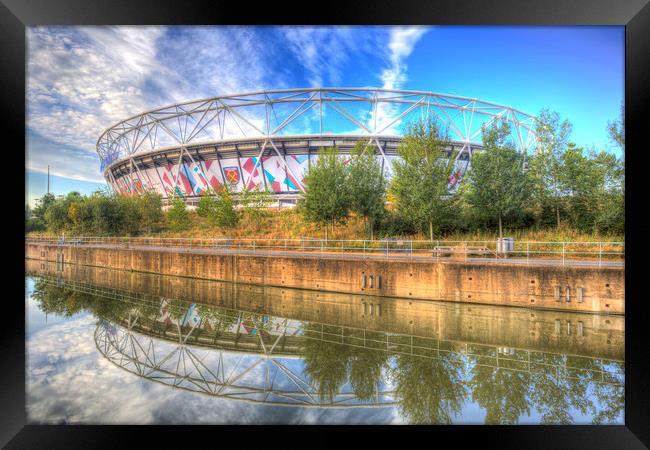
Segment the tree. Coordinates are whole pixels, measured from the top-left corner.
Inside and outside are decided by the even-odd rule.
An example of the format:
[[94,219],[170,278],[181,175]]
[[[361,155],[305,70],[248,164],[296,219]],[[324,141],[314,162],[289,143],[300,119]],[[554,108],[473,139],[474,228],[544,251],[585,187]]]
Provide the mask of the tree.
[[256,185],[254,189],[246,189],[241,192],[239,201],[247,215],[257,222],[266,214],[266,210],[274,201],[272,194],[261,184]]
[[340,222],[347,217],[349,209],[349,195],[346,184],[348,177],[348,172],[343,161],[339,157],[337,148],[320,149],[317,165],[311,167],[306,177],[305,182],[307,189],[300,200],[300,208],[307,220],[324,224],[326,232],[325,239],[327,239],[327,229],[328,225]]
[[218,226],[224,228],[231,228],[236,226],[238,222],[237,214],[235,210],[234,203],[230,190],[223,188],[216,199],[214,207],[214,223]]
[[105,191],[97,191],[92,195],[91,200],[93,215],[93,220],[92,229],[94,233],[101,236],[114,235],[118,233],[120,229],[122,220],[122,212],[116,200],[116,195]]
[[395,364],[391,366],[391,379],[394,383],[395,395],[399,402],[399,408],[402,415],[414,424],[451,424],[453,416],[460,412],[467,393],[463,379],[464,363],[458,354],[445,352],[434,358],[400,354],[395,359]]
[[620,119],[613,121],[609,121],[607,125],[607,129],[610,139],[620,147],[624,152],[625,148],[625,114],[624,105],[621,105]]
[[68,207],[68,216],[72,224],[72,231],[77,234],[82,234],[93,233],[92,225],[93,223],[93,209],[91,201],[88,197],[84,197],[74,202]]
[[319,324],[305,323],[304,328],[305,336],[314,336],[314,338],[305,339],[301,350],[304,361],[304,372],[318,388],[320,400],[334,401],[341,387],[348,381],[349,369],[352,347],[342,344],[322,340],[321,330],[326,333],[340,333],[340,327],[328,326],[321,328]]
[[37,205],[33,210],[33,214],[35,218],[45,222],[45,213],[47,209],[55,200],[55,196],[50,193],[43,195]]
[[561,121],[559,114],[548,109],[543,109],[538,116],[538,120],[535,125],[535,130],[538,140],[538,148],[536,154],[532,156],[529,162],[529,172],[534,183],[533,188],[533,193],[539,207],[543,209],[548,205],[555,210],[556,220],[556,226],[560,228],[560,212],[563,195],[560,184],[560,179],[563,173],[562,156],[567,149],[572,128],[571,123],[567,120]]
[[[388,354],[382,350],[353,347],[350,350],[351,355],[349,363],[349,382],[356,396],[361,400],[368,400],[377,395],[379,385],[381,381],[382,370],[388,366]],[[381,333],[381,338],[386,339],[385,334]]]
[[138,205],[139,201],[138,197],[121,194],[116,196],[115,199],[118,207],[120,218],[118,222],[118,226],[111,232],[115,233],[116,232],[123,235],[133,235],[138,233],[140,229],[141,213]]
[[68,226],[68,207],[62,198],[51,203],[47,208],[44,215],[45,220],[48,231],[56,233],[64,231]]
[[503,368],[499,368],[480,363],[482,356],[470,356],[472,361],[471,376],[467,384],[471,391],[472,400],[486,411],[485,424],[517,424],[521,415],[530,413],[530,405],[528,399],[530,392],[530,376],[527,372],[510,370]]
[[197,208],[197,214],[207,220],[210,225],[226,228],[230,228],[236,226],[238,222],[237,214],[235,210],[231,192],[224,187],[217,195],[212,191],[206,191],[199,201]]
[[624,222],[623,196],[624,192],[624,170],[622,160],[610,153],[591,151],[587,153],[573,143],[569,143],[567,149],[562,156],[563,171],[560,178],[560,185],[569,213],[569,222],[574,228],[584,231],[592,232],[597,231],[622,231]]
[[527,203],[530,197],[531,189],[531,183],[528,175],[523,168],[524,158],[507,139],[510,131],[508,123],[483,129],[483,151],[474,154],[468,177],[468,199],[470,204],[481,214],[488,217],[498,218],[499,236],[503,237],[502,226],[502,219],[520,211]]
[[347,186],[350,200],[350,210],[364,218],[366,228],[370,227],[370,238],[373,239],[373,226],[381,217],[385,211],[387,181],[382,172],[382,168],[374,153],[371,146],[359,141],[355,146],[350,164]]
[[40,231],[45,230],[45,222],[40,218],[36,217],[34,210],[29,205],[25,205],[25,232]]
[[198,216],[205,219],[212,224],[214,213],[215,215],[215,200],[213,196],[215,194],[211,191],[207,190],[203,191],[201,197],[198,202],[196,211]]
[[182,231],[188,229],[190,224],[189,215],[185,203],[180,197],[176,196],[172,200],[171,205],[167,213],[167,217],[169,228],[173,231]]
[[137,205],[140,212],[140,230],[150,233],[159,229],[162,218],[162,198],[160,194],[147,190],[137,199]]
[[398,148],[398,153],[401,158],[393,163],[393,176],[389,190],[395,201],[395,205],[400,216],[422,231],[427,230],[432,241],[435,233],[439,233],[448,225],[453,215],[452,211],[457,199],[456,195],[450,191],[449,179],[454,173],[455,152],[447,153],[449,145],[448,139],[443,135],[439,125],[433,121],[418,122],[410,126]]

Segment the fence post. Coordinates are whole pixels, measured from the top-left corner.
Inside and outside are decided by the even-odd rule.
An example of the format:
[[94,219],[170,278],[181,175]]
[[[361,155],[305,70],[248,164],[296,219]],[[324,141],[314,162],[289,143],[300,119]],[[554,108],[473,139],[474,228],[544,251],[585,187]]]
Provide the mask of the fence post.
[[599,267],[601,267],[602,263],[602,241],[600,241],[599,244]]

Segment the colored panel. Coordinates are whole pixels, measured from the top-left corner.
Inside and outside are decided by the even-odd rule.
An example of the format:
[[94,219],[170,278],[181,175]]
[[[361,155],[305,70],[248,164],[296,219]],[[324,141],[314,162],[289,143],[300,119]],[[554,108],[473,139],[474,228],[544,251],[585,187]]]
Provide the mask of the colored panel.
[[224,182],[219,163],[219,161],[215,160],[207,160],[203,162],[205,170],[205,175],[210,186],[214,191],[219,191]]
[[264,175],[266,179],[267,185],[273,192],[281,192],[287,190],[286,173],[287,172],[282,158],[276,155],[272,156],[267,156],[262,158],[264,171]]
[[[307,173],[309,168],[309,164],[308,155],[289,155],[285,158],[289,167],[302,184],[304,187],[304,179]],[[291,188],[287,182],[287,187],[289,191],[294,191],[299,190],[297,186]]]
[[186,192],[190,193],[193,195],[201,195],[201,193],[205,191],[208,186],[207,181],[203,174],[203,171],[199,164],[191,161],[186,161],[182,167],[182,172],[184,179],[188,181],[184,184],[186,188]]
[[163,186],[156,171],[156,167],[152,167],[145,169],[140,169],[143,174],[143,178],[147,181],[147,186],[151,189],[163,196],[165,195],[165,191]]
[[179,186],[174,187],[175,181],[175,174],[178,166],[174,164],[168,163],[167,165],[158,167],[163,184],[167,195],[171,197],[175,195],[183,197],[184,193]]
[[255,188],[256,186],[260,189],[264,190],[264,182],[262,170],[261,165],[257,164],[259,159],[255,157],[248,157],[246,158],[241,158],[241,165],[243,172],[243,182],[249,180],[247,188],[250,190]]

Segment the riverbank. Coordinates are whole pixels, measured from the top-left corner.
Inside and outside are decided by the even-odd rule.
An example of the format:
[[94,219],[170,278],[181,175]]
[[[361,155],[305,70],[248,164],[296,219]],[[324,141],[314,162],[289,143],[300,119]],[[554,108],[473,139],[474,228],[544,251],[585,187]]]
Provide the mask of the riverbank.
[[[340,328],[346,328],[346,336],[363,329],[371,336],[372,332],[389,333],[393,336],[398,335],[403,345],[405,336],[414,336],[418,339],[433,339],[451,342],[523,349],[541,352],[563,353],[583,357],[605,358],[620,361],[624,360],[624,317],[574,312],[548,311],[445,302],[393,299],[369,295],[346,295],[315,291],[250,285],[148,274],[95,267],[66,264],[58,268],[56,264],[27,260],[25,266],[26,275],[42,277],[58,292],[51,294],[58,304],[75,311],[81,307],[81,300],[75,293],[103,296],[116,304],[123,302],[129,304],[128,311],[139,305],[159,318],[157,304],[163,299],[173,305],[178,301],[197,304],[207,309],[224,308],[234,314],[263,314],[324,325],[336,330],[331,338],[341,338]],[[201,333],[204,345],[213,345],[213,333]],[[181,306],[177,311],[180,316],[184,310]]]
[[522,307],[613,314],[624,314],[624,267],[618,267],[542,264],[529,261],[525,264],[500,261],[497,265],[479,261],[459,261],[452,259],[383,257],[379,255],[359,255],[339,254],[326,258],[321,255],[306,253],[299,255],[276,252],[264,254],[249,254],[233,249],[189,249],[146,246],[128,248],[106,244],[83,245],[26,242],[26,257],[35,260],[105,267],[126,270],[253,284],[355,294],[368,294],[380,296]]
[[[238,225],[232,228],[223,228],[209,225],[208,221],[200,217],[194,212],[188,212],[190,221],[188,230],[174,232],[168,229],[164,221],[159,231],[142,234],[141,237],[208,238],[253,238],[276,239],[303,239],[307,237],[321,239],[325,238],[324,228],[307,221],[294,209],[267,210],[252,214],[242,211]],[[621,242],[625,240],[623,235],[615,234],[585,233],[565,226],[560,228],[536,229],[526,228],[504,229],[504,236],[512,237],[517,241],[571,242]],[[371,238],[362,219],[351,215],[345,223],[330,228],[327,239],[340,240],[358,240]],[[482,230],[484,231],[444,233],[435,239],[451,241],[495,241],[498,236],[496,231]],[[425,240],[430,238],[422,234],[397,233],[389,234],[373,234],[374,239],[398,238],[412,240]],[[56,237],[57,233],[39,232],[29,232],[26,237]],[[67,232],[65,236],[73,236],[73,233]]]

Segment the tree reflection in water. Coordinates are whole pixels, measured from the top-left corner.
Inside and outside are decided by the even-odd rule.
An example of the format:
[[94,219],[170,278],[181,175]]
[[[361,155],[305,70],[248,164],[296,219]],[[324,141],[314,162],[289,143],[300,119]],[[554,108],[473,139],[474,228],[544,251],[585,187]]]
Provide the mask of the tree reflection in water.
[[401,414],[412,423],[419,424],[448,424],[452,423],[452,416],[459,415],[466,393],[466,389],[463,380],[464,362],[462,356],[457,354],[441,352],[439,358],[430,358],[415,356],[398,355],[391,375],[396,385],[396,394],[399,400],[399,406]]
[[492,366],[480,364],[476,359],[472,358],[471,378],[468,384],[473,400],[486,411],[485,424],[517,424],[523,414],[530,415],[530,405],[528,399],[531,387],[530,382],[530,373],[524,372],[503,370]]
[[[624,363],[590,358],[547,353],[530,350],[505,349],[489,345],[467,344],[306,322],[302,322],[301,333],[293,336],[300,339],[299,354],[304,362],[304,374],[317,386],[320,399],[331,402],[347,385],[360,401],[370,401],[377,397],[380,385],[390,385],[401,415],[410,423],[425,424],[448,424],[461,414],[464,403],[470,399],[486,412],[484,423],[489,424],[515,424],[533,411],[538,412],[542,424],[573,424],[572,411],[577,411],[597,424],[618,422],[624,408]],[[127,315],[136,315],[154,326],[161,315],[163,298],[152,296],[108,298],[53,279],[37,278],[35,282],[32,297],[43,312],[68,317],[85,310],[92,312],[99,320],[121,324]],[[250,320],[259,334],[264,335],[271,322],[268,316],[207,305],[199,305],[196,309],[202,323],[209,323],[211,332],[216,336],[239,329],[238,324]],[[188,309],[189,301],[164,299],[167,303],[170,317],[178,321]]]

